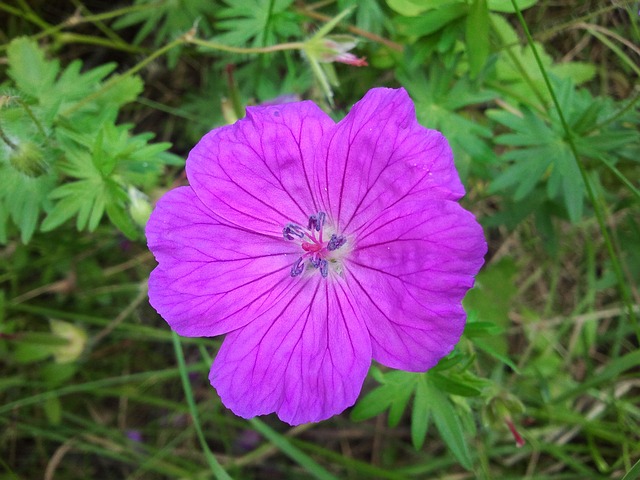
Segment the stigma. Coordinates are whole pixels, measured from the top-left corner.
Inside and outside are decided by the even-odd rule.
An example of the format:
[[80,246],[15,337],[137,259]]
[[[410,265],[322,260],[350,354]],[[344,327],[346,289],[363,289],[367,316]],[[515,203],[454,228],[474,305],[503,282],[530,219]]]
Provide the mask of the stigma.
[[301,249],[301,255],[292,265],[290,273],[293,278],[307,271],[318,270],[323,278],[328,278],[330,264],[335,264],[338,258],[334,252],[344,246],[347,242],[347,238],[334,232],[329,232],[326,223],[326,212],[319,212],[310,216],[306,228],[294,223],[288,223],[282,230],[284,239],[298,243]]

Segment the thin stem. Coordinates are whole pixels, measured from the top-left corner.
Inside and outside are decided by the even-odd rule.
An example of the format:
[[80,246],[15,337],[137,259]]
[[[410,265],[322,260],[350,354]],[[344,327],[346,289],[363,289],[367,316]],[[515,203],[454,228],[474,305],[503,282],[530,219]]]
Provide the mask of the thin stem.
[[58,35],[57,40],[64,44],[74,43],[100,46],[130,53],[139,53],[145,51],[139,47],[129,45],[125,43],[99,37],[68,32],[63,32]]
[[25,0],[18,0],[18,2],[21,6],[25,14],[24,18],[30,21],[42,29],[50,27],[50,25],[39,16],[36,13],[28,4]]
[[0,139],[2,139],[11,149],[15,151],[18,149],[17,145],[12,142],[6,135],[0,124]]
[[[403,52],[404,48],[403,45],[397,43],[380,36],[354,26],[349,25],[346,26],[347,30],[354,34],[370,40],[384,45],[390,49],[399,52]],[[319,13],[311,10],[308,8],[299,8],[295,10],[301,14],[308,17],[326,22],[330,21],[331,17]]]
[[[116,44],[128,46],[128,45],[115,31],[108,27],[105,23],[100,20],[94,20],[92,23]],[[91,12],[87,8],[80,0],[72,0],[72,3],[76,6],[77,10],[77,14],[83,14],[81,15],[91,16]],[[75,18],[78,15],[74,15]]]
[[601,156],[599,158],[601,162],[605,164],[620,181],[635,195],[638,200],[640,200],[640,192],[616,167],[605,158]]
[[17,103],[25,110],[27,114],[35,124],[40,134],[44,137],[46,137],[46,134],[44,128],[31,109],[22,99],[16,97]]
[[630,99],[626,105],[611,116],[605,119],[584,133],[583,135],[587,136],[591,133],[599,130],[621,117],[623,115],[635,105],[640,98],[640,89],[637,89],[634,97]]
[[188,371],[186,366],[183,352],[179,337],[176,333],[172,331],[172,338],[178,364],[178,367],[185,395],[197,435],[210,467],[216,478],[224,480],[232,480],[231,478],[219,463],[214,455],[209,448],[201,426],[188,375]]
[[296,42],[284,43],[266,47],[237,47],[226,45],[220,43],[203,40],[193,37],[191,37],[185,40],[187,43],[200,46],[206,48],[233,53],[246,54],[270,53],[278,51],[295,50],[301,50],[304,48],[305,44],[301,42]]
[[[129,6],[103,13],[83,16],[77,13],[73,15],[61,23],[53,26],[48,25],[35,35],[29,37],[36,40],[58,33],[65,28],[69,28],[86,23],[98,23],[102,21],[121,16],[134,12],[155,8],[160,2],[142,4]],[[105,46],[135,53],[147,52],[144,48],[129,45],[123,42],[117,42],[114,38],[114,43],[110,44],[104,44]],[[20,10],[0,2],[0,10],[4,10],[14,15],[29,19],[28,15],[24,13]],[[6,49],[8,45],[1,45],[0,51]]]
[[[627,316],[632,322],[638,340],[640,343],[640,333],[631,298],[625,282],[624,276],[617,253],[614,248],[606,224],[603,211],[598,201],[584,166],[580,160],[571,129],[568,124],[535,45],[527,24],[515,0],[511,1],[519,21],[524,31],[555,107],[566,136],[566,140],[571,150],[586,188],[588,197],[593,206],[596,217],[605,243],[624,303],[627,309]],[[614,346],[614,356],[618,355],[621,346],[618,340]]]

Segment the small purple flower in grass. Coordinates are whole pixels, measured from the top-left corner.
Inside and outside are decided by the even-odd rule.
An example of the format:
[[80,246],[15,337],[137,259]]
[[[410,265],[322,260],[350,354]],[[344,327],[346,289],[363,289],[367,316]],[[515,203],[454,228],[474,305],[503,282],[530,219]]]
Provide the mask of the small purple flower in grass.
[[159,264],[149,279],[149,301],[177,333],[184,336],[226,336],[210,371],[210,380],[226,406],[244,418],[276,412],[282,420],[292,425],[326,419],[355,404],[372,359],[389,367],[419,372],[428,370],[452,350],[462,334],[466,317],[461,301],[482,264],[486,248],[483,232],[473,215],[456,203],[464,194],[448,144],[440,133],[417,124],[413,104],[404,89],[371,89],[338,124],[310,101],[247,109],[247,118],[209,132],[190,153],[186,167],[190,186],[171,190],[159,201],[146,228],[148,243]]

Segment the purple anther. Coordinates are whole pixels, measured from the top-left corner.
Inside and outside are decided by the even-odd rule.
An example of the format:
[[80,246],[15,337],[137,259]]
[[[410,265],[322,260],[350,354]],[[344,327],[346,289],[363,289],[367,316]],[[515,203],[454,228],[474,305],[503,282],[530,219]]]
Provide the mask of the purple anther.
[[328,275],[328,262],[326,259],[322,259],[319,263],[319,269],[321,274],[323,278],[326,278]]
[[294,237],[300,238],[304,238],[304,233],[301,226],[292,223],[288,223],[283,229],[283,237],[287,240],[294,240]]
[[345,244],[347,240],[345,236],[342,235],[332,234],[330,239],[327,245],[327,250],[331,251],[335,250],[339,248]]
[[304,270],[304,262],[302,257],[299,257],[294,263],[292,266],[291,271],[291,276],[294,277],[300,275]]
[[309,261],[314,268],[319,268],[323,259],[316,257],[311,257]]
[[323,212],[317,212],[319,213],[315,215],[311,215],[309,218],[308,226],[309,230],[313,230],[320,231],[322,228],[324,224],[326,218],[326,214]]

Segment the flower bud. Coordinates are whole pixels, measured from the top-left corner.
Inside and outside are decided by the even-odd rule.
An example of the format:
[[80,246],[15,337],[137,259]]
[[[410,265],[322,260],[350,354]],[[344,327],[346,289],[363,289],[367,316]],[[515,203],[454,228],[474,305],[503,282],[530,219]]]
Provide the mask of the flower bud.
[[83,352],[87,342],[87,336],[85,331],[70,323],[58,320],[50,320],[50,327],[52,332],[59,337],[67,340],[67,344],[53,348],[53,355],[55,363],[69,363],[75,361]]
[[40,147],[35,143],[31,141],[19,142],[15,150],[12,151],[9,157],[9,161],[14,168],[25,175],[32,177],[38,177],[47,172],[47,165],[44,159],[43,153]]
[[129,212],[134,222],[138,225],[144,228],[151,214],[152,208],[146,195],[134,187],[130,186],[128,189],[128,193],[130,201]]
[[483,411],[483,416],[485,424],[494,429],[501,429],[506,425],[513,436],[517,446],[522,447],[525,443],[522,437],[517,430],[512,418],[513,414],[520,414],[524,412],[524,406],[520,400],[511,394],[502,392],[489,400]]
[[347,35],[328,35],[322,39],[323,49],[319,57],[319,60],[326,63],[335,62],[343,63],[359,67],[368,65],[365,57],[357,57],[351,53],[349,53],[357,44],[357,38]]

